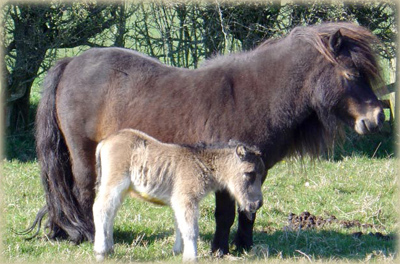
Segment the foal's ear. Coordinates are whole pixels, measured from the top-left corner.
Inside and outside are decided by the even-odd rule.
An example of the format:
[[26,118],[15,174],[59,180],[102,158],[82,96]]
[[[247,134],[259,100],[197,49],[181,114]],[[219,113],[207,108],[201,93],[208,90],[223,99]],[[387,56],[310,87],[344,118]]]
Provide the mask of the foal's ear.
[[343,37],[339,29],[337,32],[330,36],[329,42],[329,46],[332,52],[336,55],[338,55],[339,52],[343,42]]
[[241,144],[238,144],[236,148],[236,153],[239,157],[239,158],[243,160],[245,158],[247,151],[245,146]]

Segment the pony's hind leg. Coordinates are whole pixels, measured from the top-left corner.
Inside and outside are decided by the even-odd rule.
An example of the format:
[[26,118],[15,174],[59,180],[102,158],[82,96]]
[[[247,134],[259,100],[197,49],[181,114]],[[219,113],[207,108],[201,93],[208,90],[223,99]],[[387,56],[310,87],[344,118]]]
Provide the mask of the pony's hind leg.
[[[84,240],[93,241],[94,237],[94,227],[92,210],[93,202],[94,204],[95,193],[94,189],[96,177],[95,168],[95,152],[96,142],[88,140],[78,140],[74,137],[74,142],[69,135],[67,142],[68,148],[71,156],[72,164],[72,172],[73,178],[70,183],[75,204],[74,210],[78,210],[80,214],[75,214],[67,219],[72,223],[72,229],[76,229],[80,234],[81,238],[78,239]],[[70,215],[71,207],[62,207],[63,211]]]
[[[70,156],[72,176],[68,183],[70,195],[76,204],[62,207],[68,217],[67,221],[71,222],[72,230],[77,230],[81,235],[83,240],[93,241],[94,235],[94,228],[92,208],[94,202],[95,194],[94,188],[96,179],[95,166],[95,153],[97,142],[93,140],[91,135],[85,135],[83,129],[86,126],[84,120],[79,119],[77,120],[76,116],[80,116],[84,113],[74,113],[76,109],[71,107],[68,103],[61,100],[58,105],[61,109],[58,113],[61,129],[64,135]],[[79,213],[75,213],[71,210],[79,211]]]
[[95,195],[94,188],[96,176],[95,169],[95,152],[96,142],[91,141],[87,141],[80,143],[78,147],[71,147],[70,149],[72,160],[73,160],[72,167],[74,179],[73,191],[78,200],[83,212],[86,213],[85,218],[86,221],[93,221],[92,216],[90,213],[92,206],[94,202]]
[[101,183],[100,186],[99,191],[93,206],[93,212],[95,228],[94,250],[97,261],[102,261],[109,254],[113,252],[113,229],[114,219],[119,208],[126,194],[130,184],[129,177],[121,181],[116,185],[113,186]]

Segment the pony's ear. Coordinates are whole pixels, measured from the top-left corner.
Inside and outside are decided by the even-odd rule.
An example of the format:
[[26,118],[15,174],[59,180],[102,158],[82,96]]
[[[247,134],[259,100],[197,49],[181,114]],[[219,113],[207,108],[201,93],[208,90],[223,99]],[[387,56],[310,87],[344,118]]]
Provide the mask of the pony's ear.
[[342,45],[343,39],[340,29],[332,35],[330,36],[329,41],[329,46],[332,52],[336,55],[338,55],[339,52]]
[[238,144],[236,148],[236,153],[241,160],[243,160],[245,157],[247,153],[246,147],[244,145],[240,144]]

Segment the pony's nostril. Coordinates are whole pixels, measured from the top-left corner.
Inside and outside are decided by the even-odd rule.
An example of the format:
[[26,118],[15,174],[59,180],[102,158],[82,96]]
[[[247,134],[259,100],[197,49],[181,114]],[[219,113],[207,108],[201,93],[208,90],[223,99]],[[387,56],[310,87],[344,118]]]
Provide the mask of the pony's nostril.
[[381,111],[378,115],[378,124],[382,124],[385,120],[385,115],[383,111]]

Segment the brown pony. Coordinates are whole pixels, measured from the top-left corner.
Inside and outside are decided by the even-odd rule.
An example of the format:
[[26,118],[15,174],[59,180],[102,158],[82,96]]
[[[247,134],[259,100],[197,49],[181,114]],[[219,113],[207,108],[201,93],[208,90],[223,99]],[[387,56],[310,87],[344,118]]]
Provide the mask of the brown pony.
[[[348,125],[361,135],[377,130],[384,121],[383,110],[371,87],[382,87],[380,71],[371,46],[376,43],[376,38],[366,29],[351,23],[329,23],[320,25],[296,28],[284,38],[265,42],[252,51],[217,57],[207,62],[200,68],[193,70],[167,66],[154,59],[130,50],[118,48],[93,48],[76,57],[60,60],[49,72],[45,80],[43,96],[37,114],[37,150],[47,204],[38,214],[37,221],[41,219],[47,210],[51,238],[63,237],[74,241],[93,240],[94,230],[92,209],[95,193],[95,151],[97,143],[109,135],[123,128],[133,128],[138,129],[164,142],[182,144],[224,142],[233,139],[257,146],[264,154],[263,159],[267,169],[289,155],[308,154],[314,157],[331,145],[342,124]],[[216,196],[216,232],[212,244],[212,251],[228,253],[228,240],[230,229],[235,217],[235,204],[227,191],[217,191]],[[235,244],[246,249],[252,245],[252,231],[255,217],[250,220],[240,211]]]

